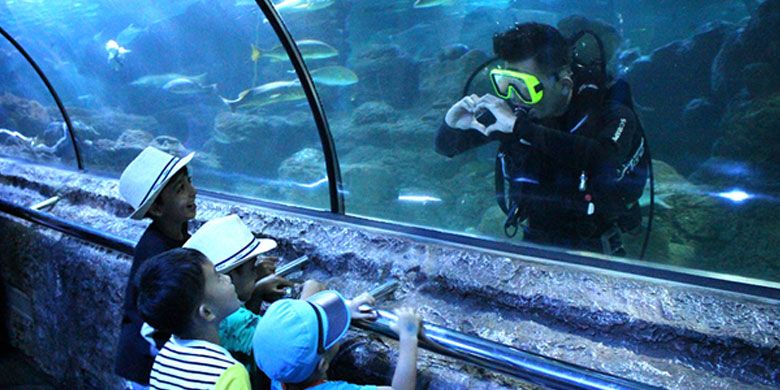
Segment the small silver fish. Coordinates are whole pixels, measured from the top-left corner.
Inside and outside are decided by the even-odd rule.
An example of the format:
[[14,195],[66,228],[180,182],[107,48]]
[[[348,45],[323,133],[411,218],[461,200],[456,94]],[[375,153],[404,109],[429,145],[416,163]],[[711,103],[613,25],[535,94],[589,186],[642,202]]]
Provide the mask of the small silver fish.
[[280,12],[295,12],[312,11],[326,8],[332,5],[336,1],[332,0],[284,0],[273,5]]
[[118,34],[115,40],[121,45],[124,46],[128,45],[136,39],[139,35],[147,30],[147,28],[139,28],[135,27],[133,23],[130,24]]
[[143,88],[161,88],[170,81],[181,78],[189,79],[202,85],[205,84],[205,80],[207,73],[191,76],[175,73],[167,73],[163,74],[155,74],[143,76],[131,82],[130,85]]
[[451,0],[416,0],[413,5],[413,8],[428,8],[445,5],[449,5],[451,2]]

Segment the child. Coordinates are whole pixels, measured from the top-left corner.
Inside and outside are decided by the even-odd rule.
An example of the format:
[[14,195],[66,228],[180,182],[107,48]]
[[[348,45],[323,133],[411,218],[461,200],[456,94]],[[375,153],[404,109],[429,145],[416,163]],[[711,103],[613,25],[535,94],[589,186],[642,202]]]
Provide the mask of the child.
[[173,249],[148,259],[139,269],[134,283],[138,292],[137,308],[141,317],[156,329],[172,334],[155,358],[150,377],[151,389],[187,388],[210,389],[251,389],[249,377],[245,367],[234,359],[227,350],[219,346],[220,341],[218,330],[220,322],[239,308],[240,304],[235,289],[228,276],[217,272],[213,264],[200,252],[190,249]]
[[[142,236],[136,246],[129,280],[131,281],[139,268],[146,259],[170,249],[181,247],[189,237],[187,230],[187,222],[195,217],[196,211],[195,199],[197,192],[193,186],[187,170],[187,165],[193,157],[194,152],[182,158],[175,157],[152,147],[146,147],[126,168],[120,178],[120,194],[135,209],[129,218],[136,219],[150,218],[152,222]],[[140,388],[147,386],[156,348],[150,344],[141,336],[142,320],[137,311],[136,304],[136,291],[132,283],[128,282],[126,289],[123,318],[120,339],[118,345],[115,373],[128,380],[131,387]],[[154,335],[157,346],[161,346],[170,336],[164,333],[159,333]]]
[[[190,237],[187,231],[187,223],[195,218],[197,209],[195,203],[197,192],[193,185],[186,166],[193,159],[194,153],[180,159],[152,147],[148,147],[131,162],[120,177],[120,192],[125,200],[133,206],[134,211],[129,217],[134,219],[151,218],[152,222],[143,234],[135,248],[135,253],[129,280],[133,280],[134,275],[146,259],[170,249],[181,248]],[[116,373],[129,381],[128,386],[136,388],[143,388],[149,384],[149,375],[156,352],[169,338],[171,334],[146,328],[136,310],[136,291],[132,283],[128,283],[126,290],[122,328],[117,350]],[[275,276],[263,280],[258,289],[261,294],[273,290],[287,281]],[[142,328],[154,338],[153,346],[141,335]]]
[[315,390],[338,389],[343,390],[372,389],[414,389],[416,380],[417,340],[420,320],[410,309],[397,310],[398,318],[395,329],[399,334],[400,350],[398,362],[392,381],[392,387],[359,386],[341,382],[328,382],[326,372],[339,347],[338,343],[345,335],[353,317],[350,312],[355,312],[365,301],[358,299],[348,304],[339,293],[329,290],[315,294],[306,300],[283,299],[272,304],[258,323],[253,340],[256,365],[274,381],[274,388],[290,390],[310,389]]
[[[246,303],[258,289],[270,301],[280,298],[285,292],[285,288],[294,285],[285,279],[272,274],[273,266],[258,274],[257,268],[269,265],[267,259],[258,257],[276,248],[277,244],[273,239],[258,239],[236,214],[227,216],[214,219],[206,223],[185,243],[183,247],[197,250],[202,253],[214,263],[217,272],[229,275],[236,290],[239,300]],[[233,354],[239,353],[247,356],[251,354],[254,329],[260,317],[243,306],[224,320],[219,329],[221,345]]]

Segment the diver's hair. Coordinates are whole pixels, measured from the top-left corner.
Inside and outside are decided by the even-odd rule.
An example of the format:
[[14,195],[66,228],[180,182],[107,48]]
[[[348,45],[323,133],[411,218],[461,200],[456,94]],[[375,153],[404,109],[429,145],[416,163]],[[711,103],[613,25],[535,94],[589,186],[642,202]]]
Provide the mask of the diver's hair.
[[162,253],[150,258],[143,263],[139,269],[134,282],[138,291],[137,302],[138,311],[142,319],[156,329],[167,333],[180,334],[188,329],[193,315],[203,300],[205,293],[205,277],[202,265],[210,262],[201,252],[191,249],[176,248]]
[[572,60],[572,55],[569,43],[555,27],[545,24],[530,22],[517,25],[501,33],[495,34],[493,38],[493,48],[496,55],[503,60],[511,62],[524,61],[533,57],[541,69],[546,72],[553,72],[571,64]]

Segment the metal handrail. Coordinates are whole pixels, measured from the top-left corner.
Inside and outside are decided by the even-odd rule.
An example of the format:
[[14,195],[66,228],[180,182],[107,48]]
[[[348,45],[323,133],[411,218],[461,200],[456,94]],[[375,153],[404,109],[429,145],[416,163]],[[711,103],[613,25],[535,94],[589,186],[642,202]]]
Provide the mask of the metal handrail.
[[345,214],[345,209],[340,168],[334,143],[325,112],[311,76],[304,62],[299,50],[286,26],[270,0],[256,0],[262,11],[285,49],[304,90],[319,134],[327,170],[331,212],[338,214]]
[[[511,347],[424,322],[420,346],[428,350],[464,361],[529,382],[557,389],[652,389],[656,388],[644,384],[616,377],[578,366],[527,352]],[[52,229],[76,238],[130,255],[133,253],[134,245],[131,241],[47,213],[16,205],[4,199],[0,199],[0,211]],[[393,314],[382,310],[377,310],[378,320],[370,323],[357,321],[352,324],[362,329],[393,338],[398,338],[390,326],[397,319]],[[377,288],[377,295],[390,294],[398,283],[390,281]],[[306,263],[300,258],[290,263]]]
[[10,215],[27,220],[88,242],[95,244],[129,255],[133,255],[135,245],[132,241],[83,225],[75,223],[48,213],[35,210],[31,208],[16,205],[4,199],[0,199],[0,211],[4,212]]
[[78,170],[84,170],[83,162],[71,120],[64,105],[56,91],[42,70],[38,65],[22,46],[8,33],[0,25],[0,34],[14,46],[17,50],[28,62],[33,68],[45,85],[56,104],[62,116],[72,143],[77,164]]
[[[418,342],[420,347],[433,352],[480,366],[545,388],[566,390],[571,389],[657,389],[660,388],[635,381],[614,376],[522,350],[432,324],[424,322]],[[352,326],[398,340],[398,334],[390,327],[397,319],[396,315],[376,308],[377,318],[374,322],[354,321]]]

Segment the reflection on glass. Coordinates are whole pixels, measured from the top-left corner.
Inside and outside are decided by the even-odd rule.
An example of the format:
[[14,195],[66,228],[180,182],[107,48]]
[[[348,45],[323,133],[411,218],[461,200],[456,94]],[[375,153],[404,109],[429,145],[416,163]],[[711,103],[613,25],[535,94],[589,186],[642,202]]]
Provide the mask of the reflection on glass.
[[[197,187],[245,196],[310,207],[325,208],[329,205],[327,182],[316,185],[326,174],[319,138],[302,90],[283,49],[255,2],[183,0],[173,1],[138,1],[90,0],[75,2],[48,0],[9,0],[0,2],[0,21],[37,59],[59,93],[72,117],[87,169],[117,175],[144,147],[151,145],[174,154],[198,153],[191,166]],[[334,55],[335,48],[313,40],[301,43],[306,58],[326,58]],[[338,69],[329,69],[318,76],[324,83],[343,83],[351,76]],[[322,7],[319,3],[285,2],[291,12],[302,12],[302,8]]]
[[[780,258],[771,250],[778,228],[778,185],[776,149],[780,114],[776,108],[780,85],[777,60],[747,47],[770,48],[777,44],[756,38],[771,31],[771,24],[754,18],[762,2],[701,2],[670,5],[664,2],[486,1],[366,2],[341,0],[317,9],[286,7],[279,10],[295,39],[320,41],[335,49],[337,56],[306,60],[309,70],[341,66],[355,74],[353,84],[337,86],[315,77],[318,92],[323,99],[339,153],[347,213],[518,242],[523,233],[508,239],[503,228],[507,216],[497,204],[494,188],[497,141],[468,150],[451,159],[434,153],[433,140],[449,107],[461,98],[467,77],[493,55],[492,34],[503,31],[516,22],[539,22],[554,26],[571,38],[587,24],[601,39],[610,76],[629,81],[635,111],[644,128],[655,171],[654,213],[645,260],[780,281]],[[649,186],[633,195],[641,214],[641,225],[621,235],[628,257],[639,257],[648,230],[651,199]],[[588,34],[577,41],[576,59],[581,63],[598,63],[600,56],[597,41]],[[481,96],[492,92],[488,72],[503,63],[499,60],[477,73],[468,92]],[[537,178],[521,175],[512,178],[532,186]],[[738,35],[751,42],[737,43],[732,39]]]

